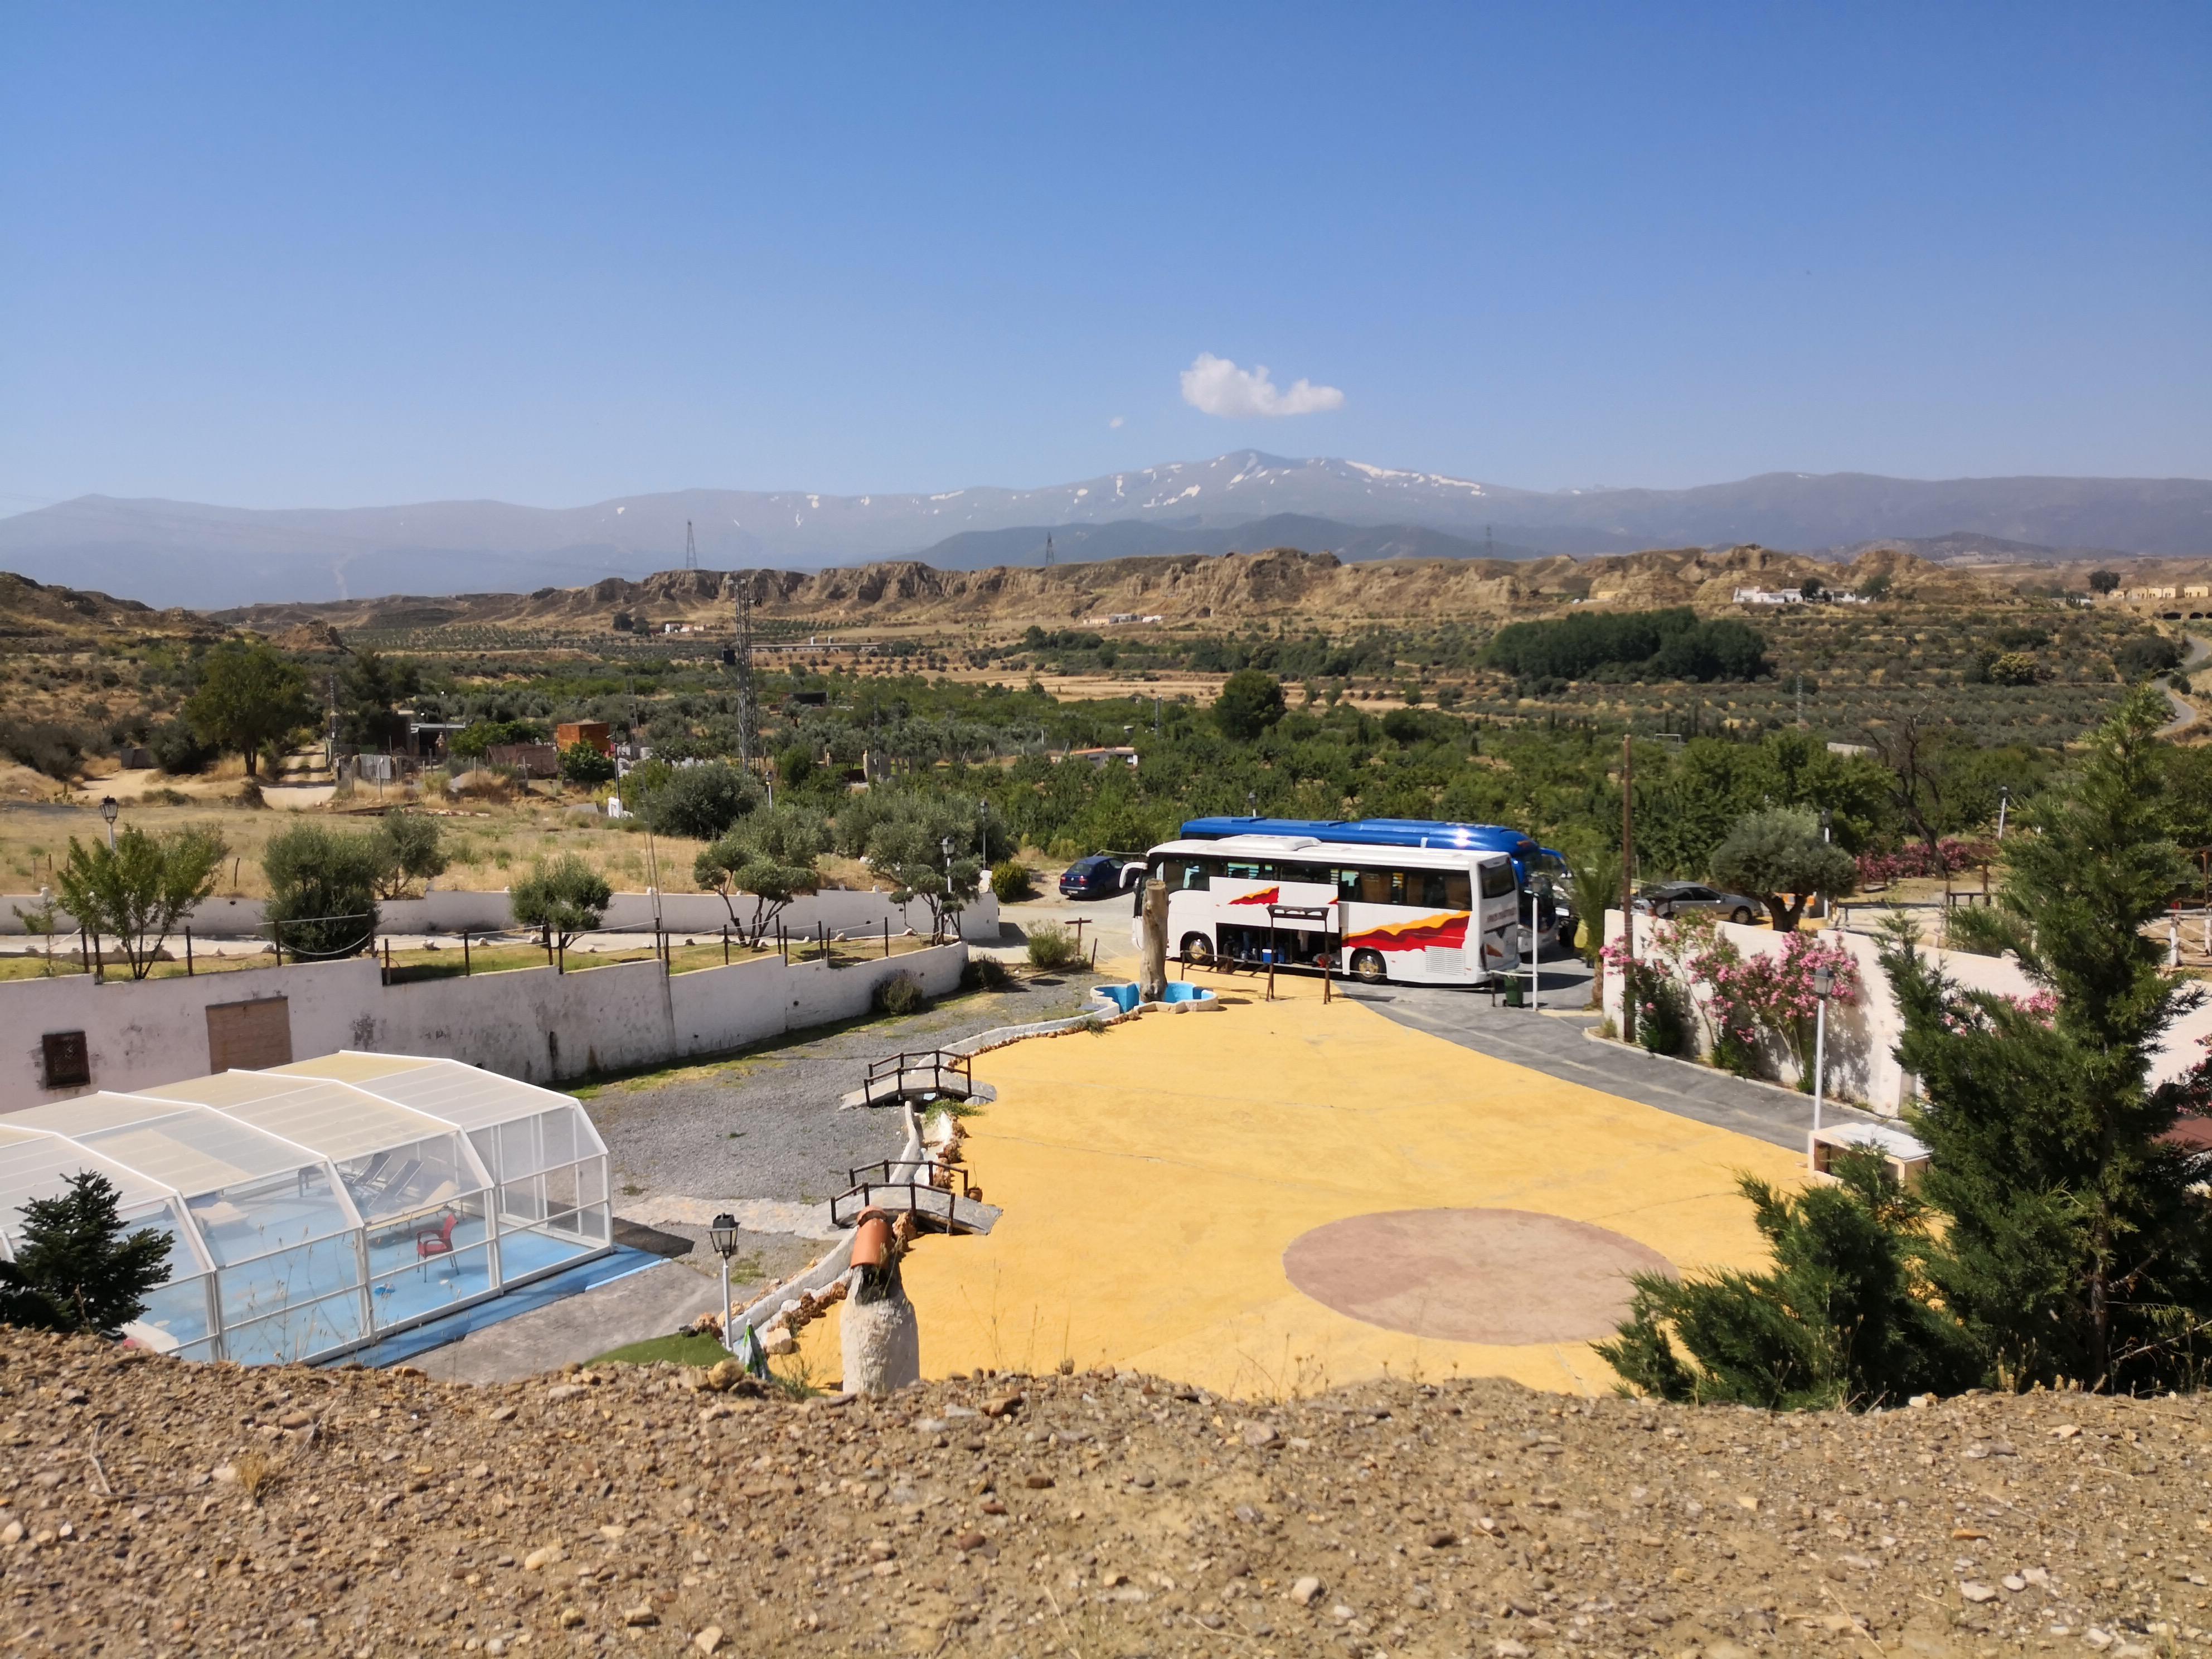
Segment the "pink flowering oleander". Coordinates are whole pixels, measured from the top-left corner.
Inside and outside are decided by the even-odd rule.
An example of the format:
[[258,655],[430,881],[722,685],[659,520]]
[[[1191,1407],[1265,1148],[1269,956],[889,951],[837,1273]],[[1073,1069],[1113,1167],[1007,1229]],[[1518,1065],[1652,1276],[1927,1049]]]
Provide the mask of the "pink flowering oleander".
[[1912,843],[1891,853],[1861,854],[1857,860],[1859,880],[1863,886],[1881,885],[1900,878],[1928,876],[1982,867],[1994,862],[1998,850],[1993,843],[1948,838],[1941,842],[1935,855],[1923,843]]

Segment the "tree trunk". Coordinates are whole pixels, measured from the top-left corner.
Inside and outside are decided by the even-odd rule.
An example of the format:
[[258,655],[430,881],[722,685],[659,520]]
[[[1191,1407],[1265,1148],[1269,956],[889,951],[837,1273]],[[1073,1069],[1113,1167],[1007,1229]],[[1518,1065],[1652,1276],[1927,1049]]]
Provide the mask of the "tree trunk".
[[1151,1002],[1162,1001],[1165,997],[1169,890],[1164,881],[1147,880],[1143,893],[1144,928],[1140,1000]]

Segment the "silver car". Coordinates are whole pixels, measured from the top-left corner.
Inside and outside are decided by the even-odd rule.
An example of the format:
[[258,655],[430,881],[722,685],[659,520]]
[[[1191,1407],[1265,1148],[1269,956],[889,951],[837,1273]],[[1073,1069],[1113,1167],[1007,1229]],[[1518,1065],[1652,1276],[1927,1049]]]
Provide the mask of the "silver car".
[[1695,912],[1714,912],[1733,923],[1749,924],[1764,914],[1764,906],[1754,899],[1698,883],[1679,882],[1647,886],[1636,896],[1636,911],[1665,919]]

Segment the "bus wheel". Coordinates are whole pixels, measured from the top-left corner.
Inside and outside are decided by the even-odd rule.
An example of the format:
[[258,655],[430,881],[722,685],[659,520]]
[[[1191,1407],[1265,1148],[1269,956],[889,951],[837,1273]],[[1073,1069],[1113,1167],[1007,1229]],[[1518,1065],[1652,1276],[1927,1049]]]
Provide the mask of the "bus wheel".
[[1211,940],[1205,935],[1194,933],[1185,936],[1181,945],[1182,957],[1185,963],[1206,965],[1211,963],[1214,955]]
[[1387,975],[1384,959],[1380,952],[1371,949],[1363,949],[1353,951],[1351,960],[1352,973],[1363,983],[1379,984],[1385,981]]

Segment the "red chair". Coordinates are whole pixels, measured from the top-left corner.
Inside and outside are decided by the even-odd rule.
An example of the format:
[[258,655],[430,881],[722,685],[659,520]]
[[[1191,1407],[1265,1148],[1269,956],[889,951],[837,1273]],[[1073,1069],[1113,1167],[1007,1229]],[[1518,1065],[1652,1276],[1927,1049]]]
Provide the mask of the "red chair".
[[434,1230],[424,1230],[416,1232],[418,1261],[434,1255],[452,1254],[453,1249],[452,1237],[458,1220],[457,1214],[449,1212],[444,1218],[441,1226]]

